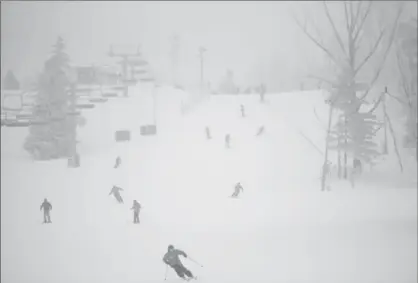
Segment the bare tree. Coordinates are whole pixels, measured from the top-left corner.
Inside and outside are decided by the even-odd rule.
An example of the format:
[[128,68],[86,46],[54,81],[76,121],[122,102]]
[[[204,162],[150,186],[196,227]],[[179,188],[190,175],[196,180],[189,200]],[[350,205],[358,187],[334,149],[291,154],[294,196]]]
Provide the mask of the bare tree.
[[406,120],[405,129],[406,127],[405,146],[411,148],[415,148],[415,152],[416,160],[418,160],[417,143],[417,79],[416,81],[418,67],[417,66],[417,22],[414,18],[408,22],[401,23],[399,30],[398,43],[396,51],[397,67],[399,74],[399,81],[401,97],[390,95],[395,101],[399,102],[402,107],[402,110],[405,115]]
[[[342,1],[334,4],[339,6],[339,11],[343,16],[342,23],[338,27],[337,22],[331,12],[327,1],[322,1],[322,8],[324,16],[328,23],[335,43],[339,51],[333,50],[328,46],[323,43],[323,39],[315,37],[307,27],[315,28],[319,34],[318,29],[313,22],[308,23],[306,19],[303,23],[298,20],[296,16],[294,18],[296,23],[307,37],[321,50],[324,52],[331,62],[333,68],[337,69],[337,76],[333,78],[323,78],[310,76],[330,85],[331,89],[338,90],[332,92],[329,102],[331,108],[340,108],[344,113],[344,133],[345,141],[343,142],[344,154],[344,177],[347,178],[347,139],[349,128],[348,126],[350,118],[358,114],[362,105],[366,103],[366,98],[379,77],[393,42],[399,19],[403,10],[403,5],[402,1],[399,5],[392,23],[379,29],[375,38],[371,43],[370,47],[362,59],[360,56],[367,44],[365,33],[366,23],[370,18],[371,13],[373,9],[373,1]],[[365,83],[359,81],[359,74],[370,61],[370,59],[378,54],[378,50],[383,50],[382,56],[369,82]],[[375,103],[380,103],[381,99],[378,99]],[[371,108],[373,112],[377,106]],[[328,128],[329,135],[331,125]],[[323,163],[326,164],[327,160]]]

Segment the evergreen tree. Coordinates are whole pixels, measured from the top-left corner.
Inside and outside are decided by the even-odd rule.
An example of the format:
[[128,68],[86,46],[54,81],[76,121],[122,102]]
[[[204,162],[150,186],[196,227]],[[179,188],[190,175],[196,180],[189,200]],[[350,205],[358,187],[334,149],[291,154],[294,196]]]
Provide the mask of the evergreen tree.
[[[343,69],[337,78],[328,101],[331,103],[334,109],[339,110],[339,115],[338,120],[331,130],[329,137],[329,149],[338,151],[343,153],[344,161],[344,178],[348,178],[347,171],[347,160],[348,156],[360,159],[367,162],[371,162],[380,155],[377,144],[374,138],[377,130],[382,124],[373,113],[372,111],[365,112],[361,112],[361,107],[364,102],[356,95],[358,86],[355,81],[355,77],[351,69],[348,67]],[[341,160],[338,160],[338,164],[341,165]]]
[[237,92],[237,88],[234,82],[234,75],[232,71],[231,70],[227,70],[227,73],[225,77],[222,81],[219,87],[219,93],[226,94],[236,94]]
[[18,80],[16,78],[14,74],[11,70],[9,70],[6,75],[3,82],[3,89],[6,90],[19,90],[20,88],[20,84]]
[[39,78],[37,89],[37,97],[35,106],[33,110],[33,118],[34,122],[29,128],[29,136],[25,139],[24,147],[35,159],[40,160],[68,157],[73,155],[76,127],[75,117],[71,111],[71,103],[74,103],[74,98],[69,91],[70,84],[69,77],[69,56],[64,52],[65,46],[63,39],[59,37],[56,44],[53,47],[53,54],[50,59],[46,61],[43,72]]

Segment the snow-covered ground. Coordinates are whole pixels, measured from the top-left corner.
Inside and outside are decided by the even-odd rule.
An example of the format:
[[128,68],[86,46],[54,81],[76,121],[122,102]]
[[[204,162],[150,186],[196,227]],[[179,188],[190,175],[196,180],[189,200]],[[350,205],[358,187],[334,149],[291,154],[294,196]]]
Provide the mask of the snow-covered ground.
[[[17,128],[1,128],[1,281],[7,283],[93,283],[132,283],[163,282],[166,269],[161,259],[170,243],[182,249],[205,267],[200,267],[187,259],[182,260],[203,282],[231,283],[235,282],[286,283],[306,282],[331,283],[410,283],[417,282],[417,189],[410,188],[339,187],[325,193],[319,191],[319,170],[323,157],[298,133],[300,129],[322,148],[323,132],[311,109],[315,105],[317,113],[327,115],[319,93],[297,93],[266,96],[268,102],[260,104],[257,96],[213,96],[205,99],[184,117],[180,113],[180,106],[185,97],[166,87],[157,88],[158,135],[145,137],[139,135],[140,125],[151,122],[153,105],[149,85],[130,89],[130,98],[115,99],[86,113],[87,125],[79,130],[81,168],[68,170],[65,160],[48,162],[31,162],[21,148],[27,129]],[[39,207],[46,196],[52,203],[52,225],[43,225]],[[114,143],[114,131],[122,129],[132,130],[132,141],[118,144]],[[139,225],[132,224],[133,215],[130,208],[134,198],[143,205]],[[113,184],[122,186],[125,204],[121,205],[108,195]],[[244,192],[240,199],[228,198],[238,180],[243,184]],[[167,282],[180,282],[173,270],[168,270]],[[224,148],[224,136],[231,133],[231,149]],[[113,170],[116,155],[122,156],[122,167]],[[266,127],[265,135],[258,137],[254,136],[261,125]],[[206,141],[205,126],[210,127],[212,139]],[[245,106],[246,118],[241,117],[240,104]]]

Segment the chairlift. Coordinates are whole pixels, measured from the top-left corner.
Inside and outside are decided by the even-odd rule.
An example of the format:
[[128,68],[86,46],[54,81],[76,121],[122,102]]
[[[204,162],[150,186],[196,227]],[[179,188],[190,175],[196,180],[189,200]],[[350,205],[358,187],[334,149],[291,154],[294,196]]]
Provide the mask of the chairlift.
[[76,107],[78,109],[91,109],[95,107],[95,105],[91,103],[87,103],[83,104],[77,104]]
[[118,85],[120,86],[115,86],[111,87],[112,90],[123,91],[125,88],[125,86],[122,86]]
[[132,72],[136,75],[143,74],[147,74],[148,72],[147,70],[141,69],[134,69]]
[[55,122],[57,122],[65,120],[65,117],[50,117],[49,120]]
[[67,115],[70,116],[77,116],[81,115],[81,112],[79,111],[70,111],[72,112],[67,112]]
[[32,107],[33,106],[33,102],[23,102],[22,105],[24,107]]
[[127,85],[135,85],[137,82],[137,80],[133,78],[131,79],[126,79],[122,80],[123,83]]
[[108,99],[104,98],[97,97],[95,98],[90,98],[89,101],[93,103],[104,103],[108,101]]
[[2,106],[2,110],[10,112],[18,112],[22,110],[22,108],[11,108],[6,106]]
[[17,120],[13,121],[7,121],[5,124],[6,127],[29,127],[31,124],[31,122],[27,120],[25,121],[20,121]]
[[144,60],[139,58],[132,58],[128,59],[128,64],[131,66],[136,67],[143,66],[147,66],[148,64],[149,63]]
[[152,78],[140,78],[139,80],[142,82],[151,82],[155,80]]
[[89,87],[77,87],[75,90],[75,92],[79,94],[82,93],[88,93],[94,90],[93,88]]
[[28,113],[24,114],[17,114],[16,117],[18,119],[31,119],[33,118],[33,114],[31,113]]
[[31,123],[31,125],[44,125],[48,124],[48,122],[43,120],[32,120]]
[[105,92],[107,93],[103,93],[102,96],[103,97],[105,98],[110,97],[117,97],[118,95],[118,93],[114,92]]

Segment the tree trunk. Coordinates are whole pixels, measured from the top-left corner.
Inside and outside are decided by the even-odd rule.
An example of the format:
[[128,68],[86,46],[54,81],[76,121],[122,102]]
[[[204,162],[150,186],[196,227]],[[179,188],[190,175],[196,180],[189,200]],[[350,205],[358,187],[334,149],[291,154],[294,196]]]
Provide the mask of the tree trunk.
[[342,171],[341,173],[341,156],[340,141],[340,136],[338,136],[337,146],[338,150],[338,179],[341,179],[342,176],[341,175]]
[[332,116],[333,108],[332,104],[330,104],[329,109],[329,116],[328,123],[326,140],[325,145],[324,162],[322,167],[321,186],[321,191],[324,191],[326,188],[326,179],[329,171],[328,160],[328,150],[329,139],[332,122]]
[[384,132],[384,141],[383,154],[387,155],[388,154],[388,150],[387,133],[387,119],[385,114],[386,112],[386,107],[385,100],[386,95],[384,94],[383,93],[382,103],[382,107],[384,118],[383,122]]
[[345,115],[344,120],[344,179],[347,180],[347,161],[348,163],[347,156],[347,146],[348,142],[347,137],[347,118]]
[[398,148],[396,137],[390,120],[388,115],[386,111],[385,113],[385,117],[386,117],[393,141],[395,152],[397,156],[399,165],[400,167],[401,172],[403,172],[403,166],[400,154]]

